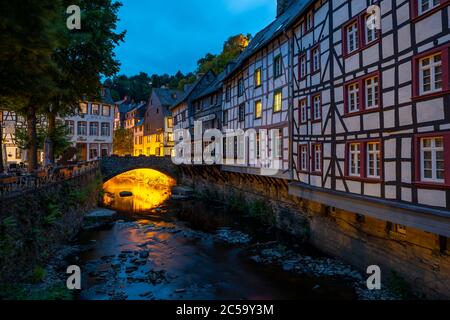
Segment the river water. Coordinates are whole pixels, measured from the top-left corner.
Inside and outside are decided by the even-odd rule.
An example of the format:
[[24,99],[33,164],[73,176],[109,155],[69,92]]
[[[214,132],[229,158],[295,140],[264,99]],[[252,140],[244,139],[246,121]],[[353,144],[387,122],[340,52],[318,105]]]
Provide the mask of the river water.
[[[224,206],[209,204],[196,200],[174,201],[170,199],[170,191],[175,181],[154,171],[142,172],[129,173],[118,177],[105,184],[105,205],[121,212],[110,226],[82,233],[78,242],[90,248],[79,255],[79,262],[84,274],[79,300],[137,300],[212,299],[216,300],[231,299],[356,299],[355,290],[349,281],[340,277],[300,275],[283,270],[280,266],[257,263],[250,258],[250,249],[268,242],[311,257],[323,257],[320,253],[285,235],[260,225],[253,220],[230,213]],[[131,191],[133,196],[124,198],[119,195],[124,191]]]

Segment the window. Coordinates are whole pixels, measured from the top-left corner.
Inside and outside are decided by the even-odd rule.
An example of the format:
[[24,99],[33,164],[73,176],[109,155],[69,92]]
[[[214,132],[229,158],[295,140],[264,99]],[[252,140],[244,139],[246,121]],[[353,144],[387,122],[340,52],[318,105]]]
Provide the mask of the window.
[[94,115],[99,115],[100,113],[100,106],[97,104],[91,104],[91,114]]
[[356,22],[355,22],[346,27],[346,35],[347,53],[352,53],[358,50],[359,48],[358,24],[357,22]]
[[381,156],[380,143],[378,142],[370,142],[366,144],[367,150],[367,177],[370,178],[380,178],[380,174]]
[[223,123],[224,125],[228,125],[228,110],[224,110],[223,113]]
[[314,22],[314,15],[312,10],[307,13],[305,24],[305,33],[309,31],[313,28]]
[[173,128],[173,119],[174,118],[170,117],[168,118],[167,119],[167,128],[169,129]]
[[300,70],[299,71],[300,77],[301,79],[305,77],[306,77],[307,73],[307,58],[306,54],[302,54],[300,57],[300,61],[299,66]]
[[282,74],[282,59],[281,55],[279,55],[274,58],[274,64],[273,69],[274,77],[277,78],[281,76]]
[[155,139],[157,140],[155,141],[159,143],[160,141],[161,143],[161,135],[160,134],[156,134]]
[[369,109],[378,108],[379,100],[379,91],[378,80],[378,76],[374,76],[365,80],[365,95],[366,99],[365,104],[366,109]]
[[226,102],[230,102],[231,100],[231,86],[227,86],[226,89]]
[[377,40],[378,36],[378,34],[377,30],[374,25],[373,21],[376,19],[376,14],[371,14],[373,15],[369,15],[365,16],[364,24],[365,34],[364,42],[366,45],[371,43],[376,40]]
[[356,112],[360,110],[359,105],[359,85],[358,83],[354,83],[349,85],[348,86],[348,111],[349,113]]
[[99,123],[97,122],[91,122],[90,124],[89,131],[89,135],[92,136],[98,136],[99,132]]
[[300,146],[300,170],[304,172],[307,172],[308,170],[309,158],[308,149],[308,145],[305,144]]
[[67,130],[67,134],[71,136],[75,135],[74,134],[74,121],[65,121],[66,128]]
[[376,111],[381,107],[380,94],[380,84],[379,80],[380,78],[378,72],[365,76],[351,82],[345,85],[344,110],[347,115],[362,112]]
[[276,90],[274,93],[274,99],[273,108],[273,112],[280,112],[282,109],[282,90]]
[[83,121],[81,121],[77,123],[77,134],[82,136],[86,136],[87,134],[87,123]]
[[108,123],[102,123],[101,128],[101,136],[108,136],[106,137],[110,136],[110,124]]
[[262,84],[262,80],[261,75],[262,77],[261,68],[257,68],[255,72],[255,76],[254,74],[255,80],[254,78],[255,83],[255,87],[260,87]]
[[321,94],[318,94],[312,97],[313,119],[315,120],[320,120],[322,117],[322,111],[321,98]]
[[445,183],[444,154],[444,142],[443,137],[431,137],[429,138],[424,138],[420,139],[420,155],[421,177],[421,181],[428,182]]
[[242,105],[239,105],[238,115],[239,117],[239,121],[241,122],[245,121],[245,104],[240,104]]
[[349,157],[350,161],[349,162],[349,172],[350,176],[355,176],[359,177],[361,174],[361,156],[360,143],[351,143],[350,146],[349,151],[350,149]]
[[311,73],[314,73],[319,71],[320,69],[320,46],[318,45],[312,49],[311,52]]
[[108,117],[111,115],[111,107],[108,105],[103,105],[102,110],[102,115]]
[[262,102],[263,101],[259,100],[255,102],[255,119],[259,119],[262,118]]
[[418,12],[419,14],[423,14],[430,11],[435,8],[439,6],[441,2],[440,0],[418,0]]
[[238,95],[239,97],[243,96],[244,92],[244,80],[242,77],[240,80],[239,78],[238,85]]
[[350,142],[347,144],[346,171],[346,176],[350,178],[355,178],[378,181],[382,180],[382,145],[380,141],[373,140],[375,141],[364,141]]
[[433,55],[425,57],[419,60],[419,73],[420,93],[421,95],[429,93],[437,92],[442,90],[442,53],[438,53]]
[[300,119],[301,123],[306,123],[308,119],[307,108],[307,101],[306,99],[302,99],[300,102]]
[[93,160],[94,160],[98,158],[98,144],[91,144],[90,147],[90,153],[89,151],[90,158],[88,159]]
[[313,170],[315,173],[319,173],[322,172],[322,145],[320,144],[313,144],[313,154],[312,156]]
[[85,103],[80,103],[79,108],[79,113],[83,115],[88,113],[88,105]]

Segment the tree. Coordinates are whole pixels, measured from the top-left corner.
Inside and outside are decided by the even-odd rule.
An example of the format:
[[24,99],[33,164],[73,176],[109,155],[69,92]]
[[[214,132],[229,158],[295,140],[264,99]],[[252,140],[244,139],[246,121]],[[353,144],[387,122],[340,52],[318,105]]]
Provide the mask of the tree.
[[132,155],[134,151],[133,148],[133,133],[131,129],[127,129],[121,128],[114,131],[113,144],[114,155],[115,154],[121,156],[127,155],[130,154]]
[[[55,154],[54,145],[56,137],[56,117],[69,115],[77,112],[79,102],[85,97],[98,97],[101,87],[101,78],[111,76],[118,72],[120,63],[115,58],[114,49],[124,38],[125,32],[117,33],[115,32],[119,9],[122,4],[109,0],[77,0],[82,12],[82,30],[72,30],[64,29],[64,39],[53,53],[53,59],[61,72],[53,74],[58,90],[48,105],[45,111],[48,119],[49,157],[50,162],[54,164]],[[71,5],[74,0],[64,0],[64,7]]]
[[28,153],[28,165],[29,171],[37,170],[37,142],[36,115],[41,112],[49,97],[53,96],[56,89],[56,83],[51,75],[60,72],[52,59],[52,54],[59,45],[61,37],[61,26],[57,23],[61,21],[59,17],[62,11],[61,2],[53,0],[25,0],[12,2],[2,1],[0,5],[0,71],[2,75],[0,79],[0,101],[1,105],[8,104],[11,109],[26,117],[27,125]]
[[197,70],[197,74],[202,74],[207,72],[211,70],[218,74],[225,70],[227,64],[237,58],[245,49],[248,45],[251,39],[251,35],[246,35],[240,34],[233,36],[229,37],[224,43],[222,52],[217,56],[209,53],[199,60],[197,64],[198,66]]

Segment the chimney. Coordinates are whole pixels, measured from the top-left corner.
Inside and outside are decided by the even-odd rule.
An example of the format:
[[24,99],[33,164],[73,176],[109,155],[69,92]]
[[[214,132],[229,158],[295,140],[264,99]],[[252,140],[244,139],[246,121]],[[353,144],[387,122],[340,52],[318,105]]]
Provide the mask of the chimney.
[[283,14],[290,6],[295,0],[277,0],[277,18]]

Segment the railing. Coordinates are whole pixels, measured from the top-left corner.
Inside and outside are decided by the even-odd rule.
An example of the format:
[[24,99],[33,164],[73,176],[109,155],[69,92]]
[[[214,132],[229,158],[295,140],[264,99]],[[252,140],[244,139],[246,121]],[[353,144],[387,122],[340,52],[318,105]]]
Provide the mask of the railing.
[[82,177],[99,169],[99,161],[94,161],[75,165],[60,167],[47,168],[41,171],[31,174],[12,176],[8,176],[0,177],[0,197],[3,197],[15,194],[19,194],[28,191],[37,189],[57,183],[76,179]]

